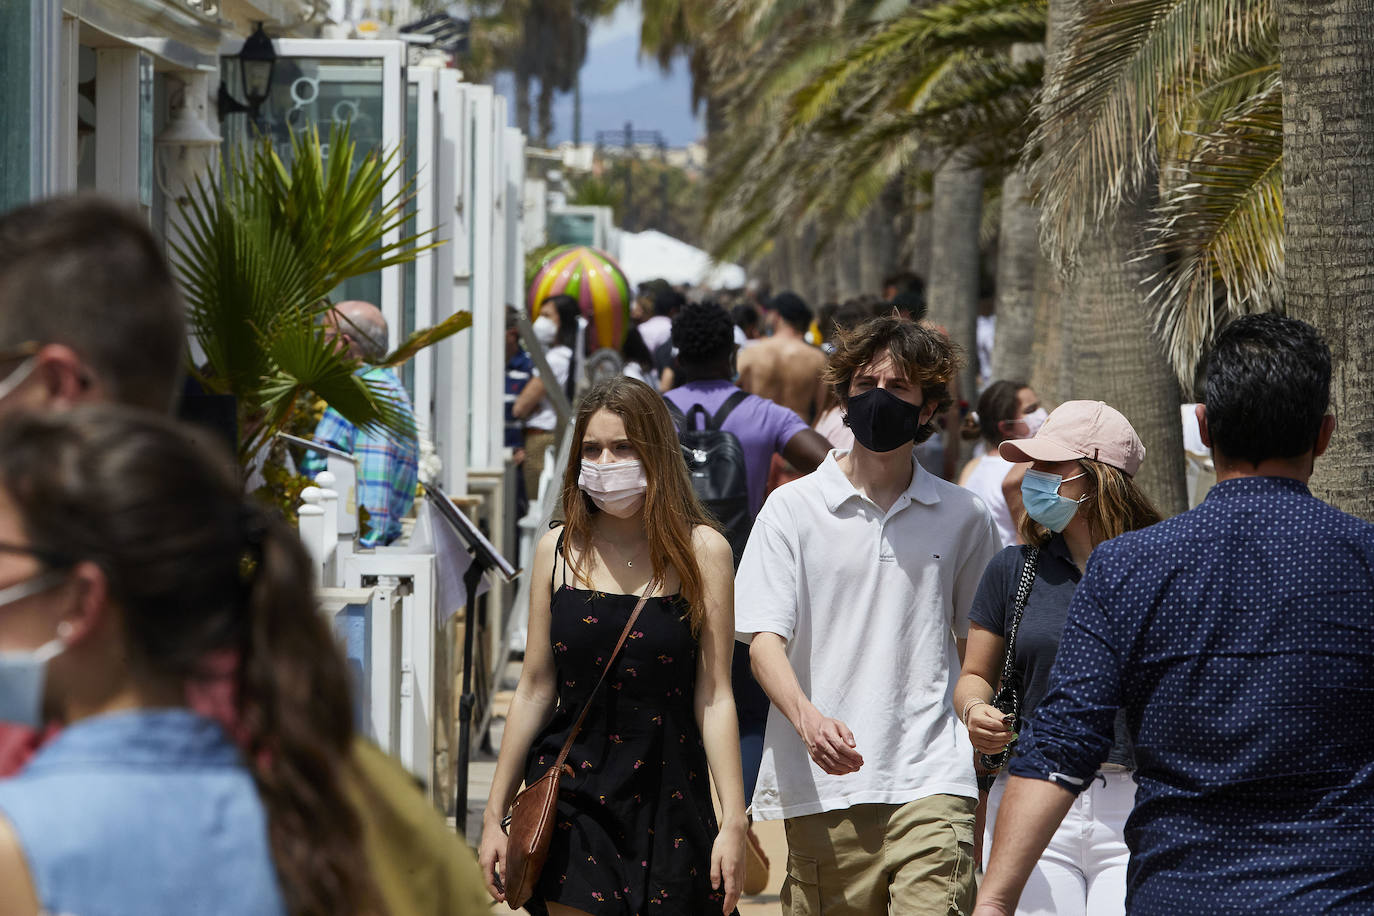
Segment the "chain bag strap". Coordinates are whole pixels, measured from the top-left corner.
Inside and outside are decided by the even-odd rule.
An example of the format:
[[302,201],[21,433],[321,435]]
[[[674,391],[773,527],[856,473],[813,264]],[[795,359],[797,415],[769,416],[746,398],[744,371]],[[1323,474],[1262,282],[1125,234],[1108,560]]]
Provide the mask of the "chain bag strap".
[[544,775],[516,796],[502,825],[508,836],[506,859],[502,877],[508,906],[514,910],[521,909],[530,898],[548,855],[550,843],[556,820],[556,808],[561,777],[576,775],[566,760],[595,698],[625,643],[650,594],[657,588],[658,579],[649,582],[634,608],[595,686],[588,696],[553,765]]
[[[1018,630],[1035,577],[1040,548],[1026,545],[1023,549],[1024,558],[1021,575],[1014,601],[1012,616],[1007,633],[1003,669],[999,687],[990,704],[1013,719],[1012,730],[1019,731],[1020,723],[1021,693],[1020,677],[1015,665],[1015,647]],[[991,771],[999,770],[1005,763],[1010,753],[1010,745],[995,755],[981,754],[980,759],[984,767]]]

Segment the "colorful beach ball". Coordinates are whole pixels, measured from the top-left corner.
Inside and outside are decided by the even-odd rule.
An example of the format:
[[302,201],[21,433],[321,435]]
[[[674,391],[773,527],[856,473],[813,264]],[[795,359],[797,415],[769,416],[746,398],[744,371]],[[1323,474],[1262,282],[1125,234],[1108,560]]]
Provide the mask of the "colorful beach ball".
[[587,246],[566,246],[554,250],[548,255],[530,286],[528,303],[531,316],[536,315],[540,304],[553,295],[566,294],[578,300],[582,312],[591,324],[595,348],[620,349],[630,324],[631,290],[624,273],[610,256],[601,250]]

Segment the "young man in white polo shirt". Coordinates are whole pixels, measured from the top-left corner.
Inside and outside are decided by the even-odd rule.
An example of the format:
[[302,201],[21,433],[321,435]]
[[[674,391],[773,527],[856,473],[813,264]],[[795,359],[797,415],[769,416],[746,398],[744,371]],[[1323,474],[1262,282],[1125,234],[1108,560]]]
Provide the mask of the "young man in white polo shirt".
[[880,318],[840,337],[828,374],[857,440],[851,452],[832,451],[815,473],[774,491],[757,519],[736,578],[736,620],[740,640],[751,641],[751,667],[772,701],[753,813],[759,819],[785,818],[790,858],[782,896],[784,914],[937,914],[970,912],[974,897],[972,846],[976,789],[971,746],[951,704],[967,630],[967,614],[982,572],[999,545],[990,514],[975,495],[923,471],[913,458],[914,444],[934,433],[933,420],[951,403],[947,385],[959,362],[946,336],[901,318]]

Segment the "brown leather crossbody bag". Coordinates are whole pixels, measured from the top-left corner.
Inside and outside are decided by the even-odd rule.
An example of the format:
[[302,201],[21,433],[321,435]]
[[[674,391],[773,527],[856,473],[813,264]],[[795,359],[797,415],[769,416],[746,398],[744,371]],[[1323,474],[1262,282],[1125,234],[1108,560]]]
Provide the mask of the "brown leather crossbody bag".
[[533,894],[534,888],[549,853],[549,847],[556,820],[556,809],[561,777],[576,775],[566,760],[594,699],[621,650],[657,581],[650,582],[636,604],[598,681],[589,695],[555,762],[546,773],[516,796],[502,825],[508,836],[508,840],[503,879],[507,904],[514,910],[521,909]]

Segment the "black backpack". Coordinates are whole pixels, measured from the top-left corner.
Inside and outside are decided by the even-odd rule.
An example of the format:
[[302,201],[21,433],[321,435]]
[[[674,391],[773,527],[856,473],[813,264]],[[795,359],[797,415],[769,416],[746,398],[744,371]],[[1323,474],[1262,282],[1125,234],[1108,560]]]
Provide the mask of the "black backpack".
[[[748,474],[743,449],[736,435],[720,428],[730,413],[750,395],[741,390],[728,397],[714,417],[708,417],[702,404],[693,405],[685,415],[671,400],[665,399],[676,426],[683,456],[696,494],[705,508],[720,524],[733,552],[735,565],[739,563],[752,526],[748,487]],[[702,427],[698,429],[698,417]]]

